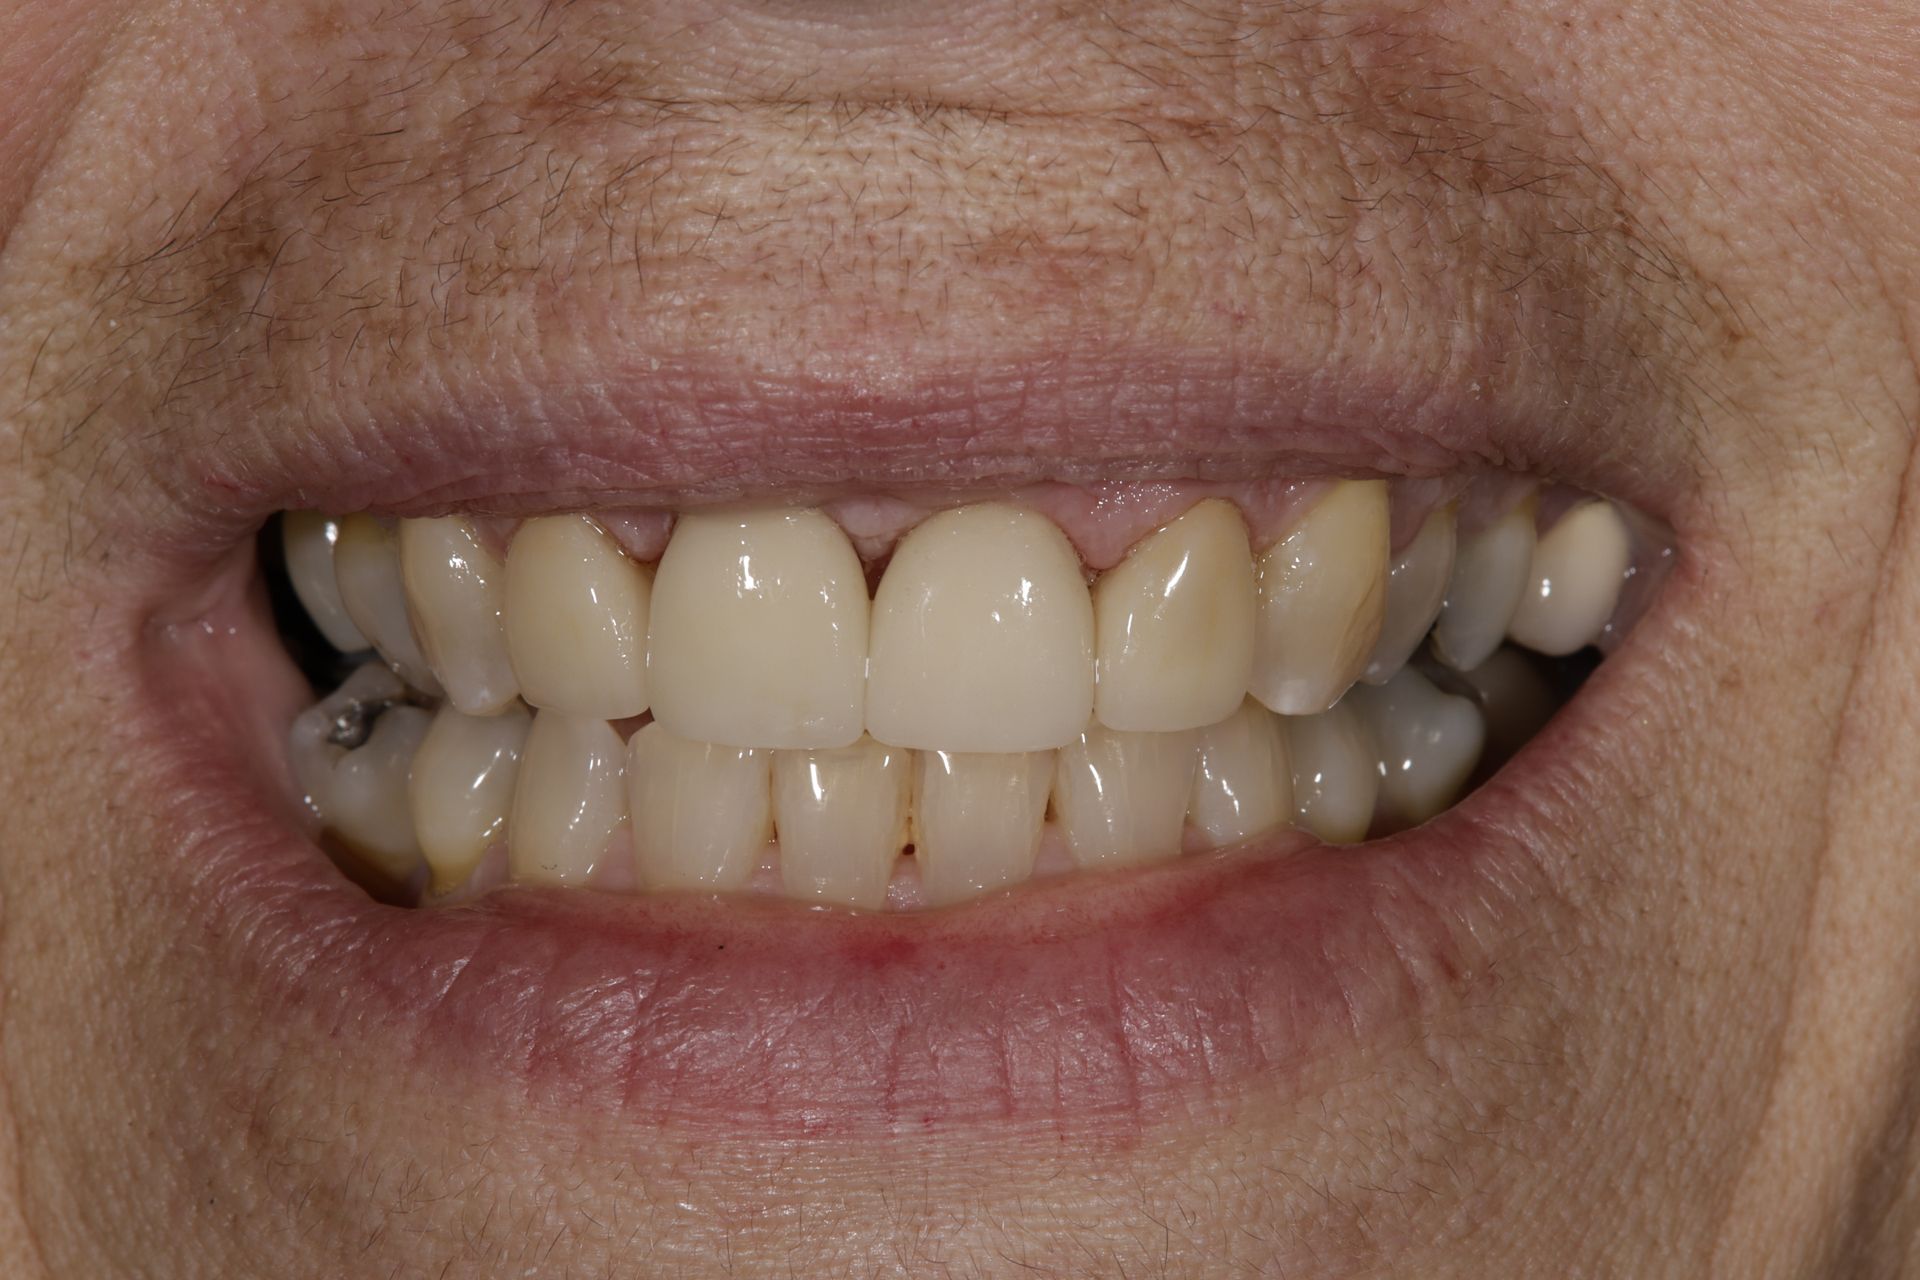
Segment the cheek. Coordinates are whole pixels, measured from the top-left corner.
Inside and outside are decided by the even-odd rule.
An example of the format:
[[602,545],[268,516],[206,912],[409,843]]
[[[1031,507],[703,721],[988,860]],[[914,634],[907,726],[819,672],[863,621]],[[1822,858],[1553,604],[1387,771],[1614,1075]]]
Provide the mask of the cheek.
[[114,23],[129,9],[126,3],[94,3],[89,0],[40,0],[0,11],[0,252],[6,247],[13,224],[32,191],[36,177],[63,131],[61,124],[78,103]]

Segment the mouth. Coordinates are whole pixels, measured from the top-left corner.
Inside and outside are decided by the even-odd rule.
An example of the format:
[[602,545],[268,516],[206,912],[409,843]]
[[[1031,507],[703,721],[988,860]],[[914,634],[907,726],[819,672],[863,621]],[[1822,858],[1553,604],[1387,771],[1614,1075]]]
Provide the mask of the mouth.
[[404,466],[368,452],[288,468],[226,507],[177,600],[146,619],[134,733],[170,819],[181,900],[261,1013],[379,1042],[399,1062],[590,1108],[701,1129],[860,1134],[986,1122],[1137,1126],[1167,1113],[1226,1108],[1250,1082],[1310,1072],[1497,986],[1507,940],[1563,916],[1572,877],[1561,808],[1634,718],[1638,628],[1679,556],[1656,504],[1627,501],[1605,467],[1490,467],[1483,451],[1429,442],[1365,466],[1288,431],[1289,450],[1229,464],[1068,456],[946,482],[821,469],[802,449],[791,484],[734,475],[728,492],[674,477],[590,493],[607,457],[514,441],[481,458],[448,445],[466,424],[440,428]]

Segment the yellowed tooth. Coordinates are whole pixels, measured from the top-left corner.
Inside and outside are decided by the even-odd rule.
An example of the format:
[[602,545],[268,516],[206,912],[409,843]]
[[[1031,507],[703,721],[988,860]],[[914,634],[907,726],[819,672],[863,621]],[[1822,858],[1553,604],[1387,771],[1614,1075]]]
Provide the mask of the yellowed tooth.
[[330,645],[344,653],[354,653],[370,648],[371,643],[354,624],[341,597],[334,565],[334,548],[338,535],[339,521],[316,512],[292,511],[281,513],[282,548],[289,580],[304,609]]
[[782,882],[789,897],[873,909],[883,908],[896,861],[907,840],[913,753],[865,738],[848,748],[778,751],[773,766],[774,818],[779,840]]
[[684,738],[722,744],[779,748],[848,746],[862,736],[870,608],[863,567],[845,533],[820,511],[776,509],[681,516],[655,576],[651,605],[649,672],[654,717]]
[[506,567],[505,628],[512,667],[526,701],[537,707],[603,720],[629,718],[648,710],[648,686],[645,651],[652,583],[650,570],[632,561],[594,520],[581,514],[530,519],[521,525],[510,544]]
[[1367,727],[1345,699],[1328,711],[1309,716],[1284,719],[1293,774],[1294,805],[1298,824],[1328,843],[1356,843],[1364,840],[1371,825],[1379,785],[1378,754]]
[[915,754],[913,809],[914,858],[919,870],[924,897],[929,906],[948,905],[1021,882],[1031,877],[1042,837],[1055,763],[1055,753],[975,754],[924,750]]
[[1026,752],[1075,741],[1090,719],[1093,702],[1093,610],[1078,558],[1059,528],[1037,514],[1000,504],[984,504],[936,514],[908,533],[898,546],[875,596],[870,646],[867,721],[873,737],[890,745],[974,753]]
[[627,818],[624,778],[625,747],[607,722],[545,709],[536,713],[522,752],[508,829],[509,867],[515,880],[532,884],[575,885],[587,882],[605,864],[614,835]]
[[1075,743],[1058,752],[1053,799],[1060,828],[1077,863],[1083,866],[1117,866],[1173,859],[1182,853],[1182,832],[1195,769],[1196,734],[1192,733],[1130,733],[1093,726]]
[[655,889],[737,890],[749,882],[770,840],[769,752],[685,740],[657,720],[636,732],[630,742],[627,768],[635,850],[642,884]]
[[[335,692],[297,716],[290,734],[289,760],[310,806],[342,851],[390,892],[405,887],[422,860],[414,833],[408,794],[408,771],[431,721],[430,713],[400,701],[407,692],[396,673],[378,663],[368,662],[356,670]],[[360,734],[348,745],[339,739],[344,727]]]
[[1443,692],[1410,666],[1379,687],[1358,687],[1348,696],[1375,743],[1379,786],[1376,815],[1391,830],[1416,826],[1455,803],[1479,760],[1485,741],[1485,724],[1480,710],[1468,699]]
[[1236,843],[1293,821],[1292,777],[1281,720],[1249,698],[1232,716],[1199,732],[1195,778],[1189,805],[1189,820],[1216,847]]
[[395,532],[371,517],[355,514],[341,520],[333,554],[336,578],[344,607],[355,626],[408,684],[435,697],[443,691],[420,647],[407,606]]
[[1139,543],[1120,564],[1102,575],[1094,589],[1097,646],[1096,719],[1109,728],[1136,731],[1179,731],[1217,722],[1232,713],[1246,693],[1252,670],[1255,600],[1254,568],[1244,521],[1232,503],[1210,498]]
[[1391,561],[1380,630],[1362,678],[1367,684],[1382,685],[1407,662],[1431,628],[1440,611],[1455,558],[1455,515],[1450,505],[1432,511],[1413,540]]
[[1570,654],[1597,640],[1614,610],[1630,564],[1631,536],[1623,518],[1610,502],[1595,499],[1573,508],[1539,539],[1533,555],[1528,584],[1507,633],[1515,643],[1555,657]]
[[445,706],[436,715],[412,762],[410,792],[414,829],[432,874],[434,892],[444,894],[462,885],[479,865],[489,847],[504,838],[522,751],[532,720],[524,708],[514,706],[495,716],[475,717]]
[[1433,652],[1443,663],[1458,670],[1471,670],[1486,662],[1502,643],[1527,586],[1536,540],[1536,501],[1530,498],[1492,524],[1461,540],[1443,606],[1433,631]]
[[481,541],[470,521],[457,517],[401,521],[399,531],[399,554],[406,597],[421,647],[455,708],[472,716],[492,715],[514,702],[519,686],[509,661],[503,623],[504,565]]
[[1255,568],[1260,592],[1251,693],[1271,710],[1289,715],[1306,715],[1329,708],[1360,675],[1380,633],[1390,546],[1388,489],[1384,481],[1338,481],[1307,513],[1288,535],[1259,557]]

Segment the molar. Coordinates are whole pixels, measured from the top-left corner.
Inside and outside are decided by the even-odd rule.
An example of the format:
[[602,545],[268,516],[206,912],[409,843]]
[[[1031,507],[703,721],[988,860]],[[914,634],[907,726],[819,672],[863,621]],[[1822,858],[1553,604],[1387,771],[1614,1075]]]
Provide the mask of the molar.
[[884,906],[895,863],[908,838],[913,753],[884,745],[868,737],[844,748],[779,751],[773,758],[774,823],[779,839],[781,880],[790,897],[877,910]]
[[1177,731],[1197,728],[1226,718],[1243,698],[1252,674],[1255,601],[1254,569],[1244,521],[1230,502],[1211,498],[1144,539],[1114,568],[1101,576],[1093,591],[1097,639],[1096,718],[1108,728],[1135,731]]
[[1236,843],[1290,822],[1294,816],[1292,777],[1282,721],[1250,697],[1228,718],[1199,731],[1193,787],[1187,812],[1191,823],[1216,847]]
[[503,623],[504,567],[497,556],[482,543],[470,521],[457,517],[403,520],[399,529],[399,556],[406,597],[422,649],[454,707],[476,717],[494,714],[514,702],[520,690],[509,659]]
[[950,904],[1027,880],[1032,874],[1041,841],[1054,771],[1054,753],[978,754],[931,750],[915,753],[913,804],[914,859],[919,868],[924,898],[930,906]]
[[603,864],[612,836],[628,818],[623,783],[625,748],[611,726],[604,721],[545,708],[536,713],[524,745],[508,828],[510,869],[515,879],[525,883],[572,885],[586,883]]
[[649,569],[630,560],[597,523],[585,515],[563,515],[526,520],[515,534],[507,555],[504,606],[509,657],[525,700],[536,707],[604,721],[637,716],[649,707],[645,649],[652,583]]
[[629,742],[627,770],[634,846],[641,882],[651,889],[738,890],[750,880],[771,837],[770,753],[685,739],[657,720],[637,731]]
[[1389,554],[1390,512],[1385,481],[1339,481],[1310,509],[1288,535],[1260,556],[1257,565],[1259,600],[1251,693],[1270,709],[1286,715],[1305,715],[1326,710],[1360,676],[1381,630]]
[[900,747],[986,753],[1023,752],[1053,748],[1074,740],[1089,722],[1093,706],[1093,609],[1077,555],[1060,530],[1042,516],[999,504],[983,504],[939,513],[913,529],[898,545],[874,599],[870,645],[867,722],[873,737]]
[[504,836],[522,753],[531,724],[530,714],[518,705],[492,716],[471,716],[448,705],[438,712],[413,758],[409,790],[415,834],[432,876],[432,892],[443,894],[457,888],[473,874],[489,847]]
[[654,576],[648,658],[654,718],[684,737],[711,743],[778,748],[845,747],[861,737],[864,718],[870,605],[862,566],[844,532],[818,510],[772,510],[682,516]]
[[1196,765],[1194,733],[1130,733],[1093,726],[1075,743],[1059,750],[1053,800],[1058,821],[1074,858],[1081,866],[1119,866],[1173,858],[1181,852],[1181,837]]
[[341,520],[334,550],[334,566],[341,599],[351,621],[381,655],[411,686],[434,697],[443,692],[420,646],[408,610],[395,532],[367,515],[352,515]]
[[1591,500],[1574,507],[1538,540],[1531,562],[1529,581],[1507,633],[1514,642],[1547,655],[1562,656],[1575,652],[1599,638],[1615,608],[1631,559],[1631,535],[1619,512],[1606,500]]
[[1452,506],[1443,506],[1429,515],[1414,538],[1393,560],[1388,576],[1381,628],[1362,678],[1367,684],[1381,685],[1403,667],[1432,626],[1441,609],[1455,558],[1455,516]]
[[356,653],[372,647],[350,616],[341,595],[334,562],[340,521],[313,511],[288,511],[281,514],[281,542],[289,581],[303,608],[330,645],[343,653]]

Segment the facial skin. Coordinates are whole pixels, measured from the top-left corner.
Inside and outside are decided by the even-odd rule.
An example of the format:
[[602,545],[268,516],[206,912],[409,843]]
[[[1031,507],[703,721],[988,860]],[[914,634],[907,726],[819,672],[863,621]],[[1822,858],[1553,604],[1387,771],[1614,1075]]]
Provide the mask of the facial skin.
[[[1917,1267],[1920,893],[1905,835],[1920,817],[1920,764],[1907,743],[1920,703],[1920,537],[1907,516],[1920,241],[1911,224],[1920,39],[1890,6],[1542,4],[1066,7],[778,3],[57,3],[0,9],[0,717],[0,1251],[18,1276],[677,1275],[1901,1276]],[[255,476],[297,470],[346,506],[541,511],[641,494],[726,495],[908,472],[922,458],[974,476],[1048,447],[1106,475],[1242,468],[1439,470],[1466,454],[1589,483],[1665,518],[1683,550],[1666,593],[1540,753],[1473,801],[1555,854],[1464,975],[1402,1023],[1120,1118],[958,1120],[917,1131],[689,1121],[414,1050],[405,1034],[264,1005],[266,986],[184,904],[181,815],[158,779],[141,685],[150,650],[189,631],[260,515]],[[1273,432],[1215,430],[1183,407],[1183,377],[1275,404]],[[1103,423],[1166,421],[1163,442],[1102,454]],[[259,687],[253,715],[283,725],[300,697],[284,675]]]

